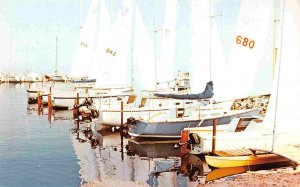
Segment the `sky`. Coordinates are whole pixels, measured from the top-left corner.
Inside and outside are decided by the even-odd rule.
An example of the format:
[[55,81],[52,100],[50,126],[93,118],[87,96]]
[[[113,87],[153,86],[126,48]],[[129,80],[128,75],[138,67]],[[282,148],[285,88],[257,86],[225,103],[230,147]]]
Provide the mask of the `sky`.
[[[41,73],[50,73],[55,71],[56,41],[56,37],[58,37],[58,70],[63,73],[68,73],[71,67],[76,49],[79,40],[80,12],[79,0],[0,0],[0,34],[1,38],[0,43],[0,72],[18,72],[23,73],[30,71]],[[176,34],[176,47],[175,70],[188,71],[189,67],[185,63],[191,55],[190,45],[191,9],[191,0],[178,0]],[[225,58],[228,58],[231,42],[230,38],[232,38],[237,20],[240,6],[240,0],[214,0],[213,6],[219,37],[221,37]],[[137,0],[140,7],[143,12],[143,18],[147,26],[149,33],[153,32],[153,0]],[[165,0],[155,0],[156,14],[156,31],[163,27],[164,21]],[[115,18],[120,7],[120,0],[105,0],[109,6],[112,19]],[[84,22],[91,0],[82,0],[82,22]],[[159,56],[161,51],[159,43],[163,32],[156,32],[157,43],[157,55]]]
[[[24,73],[28,71],[43,73],[50,73],[55,71],[56,41],[56,37],[58,37],[58,52],[59,62],[58,67],[59,71],[67,73],[69,71],[79,37],[79,6],[79,0],[0,0],[0,33],[1,37],[0,46],[0,72],[17,72]],[[82,0],[82,20],[86,16],[90,0]]]
[[[1,0],[0,5],[0,32],[1,36],[0,47],[0,72],[17,72],[24,73],[30,71],[42,73],[49,73],[54,72],[55,68],[56,44],[56,37],[58,37],[58,70],[64,73],[68,73],[72,64],[77,45],[79,38],[79,17],[80,11],[79,0],[62,0],[58,1],[54,0]],[[189,35],[188,31],[190,22],[189,22],[191,7],[189,1],[179,1],[177,17],[178,25],[177,38],[178,38],[176,50],[181,52],[176,54],[176,69],[180,69],[184,71],[188,70],[183,63],[190,54],[188,49],[183,50],[182,46],[189,46],[186,39]],[[156,0],[156,30],[162,27],[164,19],[163,18],[165,4],[165,0]],[[148,13],[148,16],[144,16],[144,20],[147,24],[150,33],[153,25],[153,11],[152,0],[146,2],[140,3]],[[90,0],[82,0],[82,22],[84,22],[90,4]],[[106,2],[110,5],[111,16],[115,17],[117,13],[118,1],[110,1],[115,3]],[[230,6],[240,1],[234,0],[226,4],[227,8],[231,8],[232,13],[237,6]],[[219,7],[223,7],[222,0],[216,0],[217,12],[222,11]],[[157,39],[159,42],[161,33],[157,32]],[[220,17],[216,20],[220,22],[224,19]],[[158,56],[161,50],[157,50]]]

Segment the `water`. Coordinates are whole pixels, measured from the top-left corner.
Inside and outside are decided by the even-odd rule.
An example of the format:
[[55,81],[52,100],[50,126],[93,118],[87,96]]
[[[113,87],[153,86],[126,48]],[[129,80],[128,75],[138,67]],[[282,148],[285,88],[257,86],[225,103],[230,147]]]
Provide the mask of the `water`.
[[38,116],[27,103],[26,85],[2,84],[0,87],[0,161],[0,186],[28,186],[32,187],[37,186],[79,186],[81,180],[78,173],[79,169],[78,161],[73,149],[72,142],[69,135],[69,129],[73,126],[71,121],[55,121],[49,124],[46,116]]
[[[133,140],[121,139],[118,132],[111,132],[111,130],[104,130],[98,133],[98,138],[101,144],[94,149],[92,149],[89,141],[81,143],[76,139],[76,135],[70,131],[74,126],[72,120],[67,120],[68,112],[62,112],[56,111],[52,123],[48,122],[47,109],[44,109],[44,115],[37,115],[37,105],[27,105],[26,84],[2,84],[0,87],[0,158],[0,186],[80,186],[92,182],[105,186],[194,186],[198,183],[189,180],[188,171],[192,168],[189,160],[183,162],[189,166],[183,166],[179,149],[173,148],[177,141],[158,141],[154,142],[149,140]],[[186,170],[185,175],[181,174],[178,170]],[[80,138],[86,140],[84,135],[80,132]]]

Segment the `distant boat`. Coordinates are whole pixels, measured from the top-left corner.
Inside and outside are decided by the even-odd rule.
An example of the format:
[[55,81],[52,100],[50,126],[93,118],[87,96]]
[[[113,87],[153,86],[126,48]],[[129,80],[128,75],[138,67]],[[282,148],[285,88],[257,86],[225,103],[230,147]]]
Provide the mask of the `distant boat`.
[[30,82],[28,83],[37,82],[41,82],[43,79],[43,75],[39,75],[38,73],[30,72],[32,73],[27,73],[24,77],[24,82]]
[[24,82],[24,76],[23,76],[20,74],[16,74],[16,75],[11,73],[9,75],[8,73],[5,77],[5,80],[10,83],[20,83]]
[[56,82],[65,82],[67,81],[67,77],[64,75],[58,72],[58,68],[59,54],[59,45],[58,36],[56,36],[56,53],[55,68],[55,72],[52,76],[51,74],[50,80]]

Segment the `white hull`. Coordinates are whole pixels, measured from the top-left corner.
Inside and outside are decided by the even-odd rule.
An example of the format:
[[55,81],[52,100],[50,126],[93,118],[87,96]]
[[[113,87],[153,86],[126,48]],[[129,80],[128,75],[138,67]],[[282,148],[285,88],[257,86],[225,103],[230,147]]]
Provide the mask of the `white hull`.
[[[266,150],[271,150],[273,142],[273,134],[271,130],[265,133],[263,129],[260,131],[254,131],[230,132],[217,132],[216,137],[216,150],[244,149],[251,148]],[[207,133],[201,132],[203,133],[197,133],[200,137],[200,144],[194,145],[191,154],[205,154],[212,151],[212,132],[205,132]],[[296,138],[300,132],[300,129],[290,132],[285,132],[277,133],[275,138],[277,147],[283,146],[291,144],[300,143],[295,140],[295,136]],[[257,125],[263,125],[261,124],[254,124]]]

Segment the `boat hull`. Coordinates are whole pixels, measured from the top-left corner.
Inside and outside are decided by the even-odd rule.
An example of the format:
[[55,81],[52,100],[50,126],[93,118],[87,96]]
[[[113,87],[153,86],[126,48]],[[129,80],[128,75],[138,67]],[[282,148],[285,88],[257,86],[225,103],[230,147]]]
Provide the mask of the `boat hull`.
[[238,112],[238,111],[233,114],[230,114],[222,116],[217,116],[214,118],[208,118],[203,120],[203,121],[198,119],[194,120],[179,121],[175,121],[169,122],[171,121],[159,122],[148,122],[137,120],[135,125],[129,128],[129,135],[133,137],[137,137],[160,138],[180,138],[181,136],[181,130],[188,127],[196,127],[199,125],[200,127],[211,126],[213,125],[213,119],[217,119],[217,125],[222,125],[229,124],[233,118],[250,116],[259,114],[259,110],[248,110],[246,111]]
[[219,156],[205,156],[206,161],[208,164],[209,165],[216,168],[220,168],[235,167],[246,166],[257,165],[274,163],[290,161],[286,158],[282,157],[275,154],[262,154],[260,155],[256,155],[236,156],[231,156],[227,157]]

